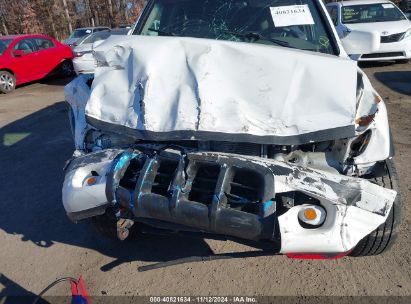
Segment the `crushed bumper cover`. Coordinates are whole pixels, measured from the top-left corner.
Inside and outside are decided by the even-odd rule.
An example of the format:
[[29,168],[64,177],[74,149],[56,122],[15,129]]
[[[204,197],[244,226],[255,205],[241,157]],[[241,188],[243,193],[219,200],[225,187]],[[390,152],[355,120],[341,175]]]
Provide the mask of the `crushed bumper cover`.
[[[397,192],[380,187],[363,179],[325,172],[270,159],[211,152],[184,153],[180,151],[171,149],[159,152],[137,149],[135,150],[106,150],[75,158],[67,167],[63,190],[63,201],[65,209],[72,220],[78,220],[100,214],[109,206],[117,205],[130,211],[136,219],[157,221],[176,225],[197,231],[223,235],[255,241],[269,241],[278,242],[281,247],[281,253],[306,252],[333,253],[348,252],[363,238],[374,230],[387,219]],[[298,213],[303,206],[317,201],[326,211],[327,215],[323,226],[313,229],[303,228],[298,219]],[[284,208],[283,199],[296,194],[293,205]],[[92,176],[93,183],[86,182]]]

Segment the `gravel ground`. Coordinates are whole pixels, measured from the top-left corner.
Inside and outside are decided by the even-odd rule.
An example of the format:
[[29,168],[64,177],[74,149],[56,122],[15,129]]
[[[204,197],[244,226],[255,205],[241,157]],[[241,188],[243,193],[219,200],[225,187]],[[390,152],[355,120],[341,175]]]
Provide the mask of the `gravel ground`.
[[[88,222],[82,222],[76,225],[68,221],[61,203],[62,167],[72,153],[72,145],[63,94],[63,86],[67,81],[49,80],[24,86],[9,95],[0,95],[0,209],[0,296],[36,294],[57,277],[63,276],[84,277],[91,295],[250,295],[302,295],[306,296],[411,295],[410,241],[409,237],[411,208],[411,162],[411,64],[376,64],[363,66],[366,72],[387,103],[397,152],[395,160],[400,175],[403,204],[403,218],[400,228],[400,236],[392,251],[380,256],[361,258],[347,258],[331,261],[305,260],[292,260],[282,256],[227,260],[186,264],[142,273],[137,272],[137,267],[155,262],[196,255],[208,255],[211,249],[217,253],[250,250],[245,246],[230,242],[188,239],[173,237],[145,237],[135,241],[121,243],[104,239],[96,234]],[[70,292],[64,285],[50,291],[50,295],[66,295]]]

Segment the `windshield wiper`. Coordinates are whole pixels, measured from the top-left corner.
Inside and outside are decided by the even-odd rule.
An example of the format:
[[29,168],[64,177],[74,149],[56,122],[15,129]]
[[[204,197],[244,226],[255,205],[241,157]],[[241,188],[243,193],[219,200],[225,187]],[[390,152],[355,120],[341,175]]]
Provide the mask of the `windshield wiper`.
[[228,31],[224,31],[224,33],[225,33],[237,36],[242,38],[246,38],[255,42],[261,40],[271,42],[275,44],[280,46],[293,48],[288,42],[272,38],[266,37],[256,32],[247,32],[245,33]]
[[172,32],[170,32],[159,30],[152,28],[148,28],[149,31],[157,32],[160,36],[176,36],[176,34]]

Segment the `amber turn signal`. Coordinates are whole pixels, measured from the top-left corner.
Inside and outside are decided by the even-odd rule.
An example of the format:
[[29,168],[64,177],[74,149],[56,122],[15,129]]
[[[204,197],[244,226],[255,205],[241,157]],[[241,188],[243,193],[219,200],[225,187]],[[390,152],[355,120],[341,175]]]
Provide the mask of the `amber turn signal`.
[[90,186],[96,183],[96,179],[95,177],[91,177],[87,179],[86,182],[88,186]]
[[315,220],[317,217],[317,215],[314,209],[310,208],[306,208],[308,209],[305,209],[304,213],[304,217],[308,220]]

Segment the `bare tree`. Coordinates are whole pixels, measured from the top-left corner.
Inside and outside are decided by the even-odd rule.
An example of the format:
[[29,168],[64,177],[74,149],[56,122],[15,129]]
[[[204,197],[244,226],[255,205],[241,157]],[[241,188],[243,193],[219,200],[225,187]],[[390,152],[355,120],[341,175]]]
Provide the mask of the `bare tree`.
[[114,15],[113,10],[112,0],[107,0],[108,2],[109,14],[109,18],[111,27],[115,27],[114,19]]
[[2,31],[3,31],[5,35],[7,35],[9,34],[8,29],[6,23],[5,3],[5,0],[1,0],[0,5],[0,16]]
[[62,0],[63,2],[63,7],[65,14],[68,24],[70,35],[73,31],[73,30],[70,17],[66,0]]
[[135,22],[143,7],[146,1],[144,0],[12,0],[0,0],[0,34],[40,33],[53,36],[58,39],[62,39],[66,37],[73,31],[74,27],[80,27],[106,25],[113,27],[123,24],[131,24]]

